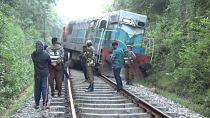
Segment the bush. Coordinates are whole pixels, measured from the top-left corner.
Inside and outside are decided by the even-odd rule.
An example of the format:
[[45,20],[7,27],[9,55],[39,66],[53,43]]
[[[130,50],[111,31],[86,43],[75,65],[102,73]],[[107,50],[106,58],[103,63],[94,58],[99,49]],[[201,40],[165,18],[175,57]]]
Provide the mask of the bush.
[[209,39],[210,35],[208,31],[209,31],[210,27],[210,20],[206,18],[201,17],[189,19],[184,22],[180,20],[161,17],[158,21],[156,26],[150,28],[148,35],[155,37],[156,41],[155,52],[153,63],[153,73],[148,79],[151,83],[159,88],[175,93],[184,98],[191,99],[194,103],[199,104],[209,110],[208,101],[206,101],[207,91],[210,86],[209,84],[210,82],[209,75],[210,77],[210,43]]
[[0,34],[3,34],[1,35],[0,46],[0,95],[0,112],[8,106],[11,98],[12,98],[20,92],[31,83],[32,79],[33,67],[30,60],[30,55],[32,51],[33,47],[32,46],[32,40],[26,40],[25,35],[21,28],[16,22],[13,18],[9,18],[5,16],[0,12],[0,16],[3,16],[0,18],[4,17],[2,18],[4,19],[0,19],[0,26],[4,27],[4,31],[1,30]]

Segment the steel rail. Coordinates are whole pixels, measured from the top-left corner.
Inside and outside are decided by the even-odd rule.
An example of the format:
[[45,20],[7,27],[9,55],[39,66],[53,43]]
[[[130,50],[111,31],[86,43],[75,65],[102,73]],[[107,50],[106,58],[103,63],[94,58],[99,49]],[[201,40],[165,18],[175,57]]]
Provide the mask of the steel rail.
[[[68,86],[68,90],[69,98],[70,106],[71,114],[72,118],[78,118],[76,116],[76,112],[73,99],[72,92],[71,87],[72,89],[70,79],[67,80]],[[67,71],[69,75],[69,70],[67,67]]]
[[[138,106],[144,109],[145,109],[146,112],[150,113],[156,118],[172,118],[172,117],[160,110],[156,108],[149,103],[135,95],[127,90],[123,89],[122,90],[123,94],[130,98],[133,101],[137,104],[138,104]],[[109,83],[114,87],[116,88],[116,84],[115,82],[104,75],[101,75],[102,79],[103,79]]]

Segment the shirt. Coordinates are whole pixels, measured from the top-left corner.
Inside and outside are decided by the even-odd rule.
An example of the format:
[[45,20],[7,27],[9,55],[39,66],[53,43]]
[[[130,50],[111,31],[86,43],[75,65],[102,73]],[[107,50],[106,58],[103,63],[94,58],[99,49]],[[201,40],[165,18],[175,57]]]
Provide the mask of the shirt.
[[111,57],[112,61],[112,68],[121,68],[123,66],[124,60],[123,62],[124,53],[122,49],[120,48],[116,48],[118,49],[113,50]]

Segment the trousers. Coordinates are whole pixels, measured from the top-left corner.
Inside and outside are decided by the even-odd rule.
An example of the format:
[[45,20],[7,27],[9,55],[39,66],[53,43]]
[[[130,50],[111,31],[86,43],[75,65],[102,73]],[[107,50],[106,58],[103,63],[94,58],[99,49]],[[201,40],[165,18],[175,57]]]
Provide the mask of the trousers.
[[34,93],[35,103],[38,107],[39,103],[39,102],[41,98],[41,94],[43,99],[43,104],[47,103],[48,102],[47,89],[47,85],[48,87],[47,82],[47,78],[48,80],[47,76],[43,76],[35,75],[35,80]]
[[81,63],[82,69],[84,74],[85,80],[88,80],[87,71],[87,65],[85,63]]
[[94,67],[92,66],[87,66],[87,72],[88,82],[91,84],[95,83],[94,82]]
[[122,80],[120,76],[121,68],[113,68],[113,71],[114,75],[117,85],[117,91],[119,92],[122,88],[123,87]]
[[[51,94],[54,94],[55,88],[57,89],[60,94],[61,92],[62,83],[63,77],[63,72],[64,72],[63,68],[63,64],[59,63],[61,64],[58,64],[55,66],[50,65],[49,72],[50,70],[50,77],[49,82],[51,90]],[[54,85],[54,81],[56,84],[57,85]]]
[[132,65],[125,65],[125,78],[127,82],[129,82],[134,79],[134,71],[132,67]]

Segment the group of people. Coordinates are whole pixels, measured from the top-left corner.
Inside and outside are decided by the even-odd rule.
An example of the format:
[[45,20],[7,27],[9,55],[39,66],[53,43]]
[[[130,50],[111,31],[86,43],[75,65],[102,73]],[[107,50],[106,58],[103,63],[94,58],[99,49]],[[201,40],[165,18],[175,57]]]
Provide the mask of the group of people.
[[[57,38],[52,38],[52,46],[46,47],[48,46],[44,46],[44,45],[41,41],[37,41],[36,44],[36,49],[32,54],[31,56],[34,64],[34,69],[35,71],[34,76],[35,80],[34,93],[35,105],[35,109],[38,109],[39,107],[39,102],[41,98],[41,94],[42,95],[43,101],[43,106],[45,107],[47,106],[48,98],[48,85],[50,85],[51,91],[51,96],[54,97],[55,95],[55,89],[58,90],[58,96],[61,96],[61,90],[62,82],[64,71],[63,62],[64,52],[63,48],[60,43],[59,43]],[[68,78],[70,76],[65,73]],[[55,81],[55,85],[54,83]]]
[[[132,81],[134,77],[134,72],[133,67],[136,57],[132,50],[132,46],[131,45],[127,45],[127,50],[125,51],[122,49],[118,47],[118,43],[113,41],[112,46],[113,49],[111,57],[112,63],[112,67],[115,79],[116,79],[117,87],[117,92],[119,92],[122,88],[122,81],[120,75],[121,69],[123,66],[124,64],[125,70],[125,74],[126,84],[128,85],[132,85]],[[81,63],[84,74],[85,80],[85,82],[89,82],[89,85],[87,89],[87,92],[91,92],[94,91],[94,73],[95,61],[94,46],[93,48],[92,43],[89,39],[84,47],[83,45],[83,51],[81,55],[80,56]]]
[[[41,94],[42,95],[43,101],[43,106],[45,107],[47,106],[48,98],[48,83],[49,83],[51,90],[51,96],[54,97],[55,95],[55,90],[58,90],[58,96],[61,96],[61,89],[63,77],[64,74],[68,79],[70,77],[64,68],[63,57],[64,59],[64,50],[60,43],[59,43],[57,38],[52,38],[52,46],[46,47],[41,41],[37,41],[36,44],[36,49],[32,54],[32,61],[33,59],[35,74],[34,72],[35,84],[34,91],[35,105],[35,109],[39,109],[39,102],[41,98]],[[112,45],[113,49],[111,57],[112,63],[112,67],[115,79],[116,79],[117,87],[117,93],[118,91],[119,93],[123,86],[120,74],[122,66],[124,65],[126,74],[125,75],[126,80],[126,84],[130,85],[132,84],[132,80],[134,76],[133,73],[133,64],[135,60],[135,55],[132,51],[132,46],[128,45],[127,46],[127,50],[125,51],[118,47],[118,43],[113,41]],[[95,50],[94,48],[91,40],[87,40],[86,43],[87,44],[83,46],[83,51],[80,56],[81,63],[82,67],[84,73],[85,81],[89,83],[89,85],[87,88],[86,92],[93,92],[94,90],[94,68],[96,64],[95,53],[94,55]]]

